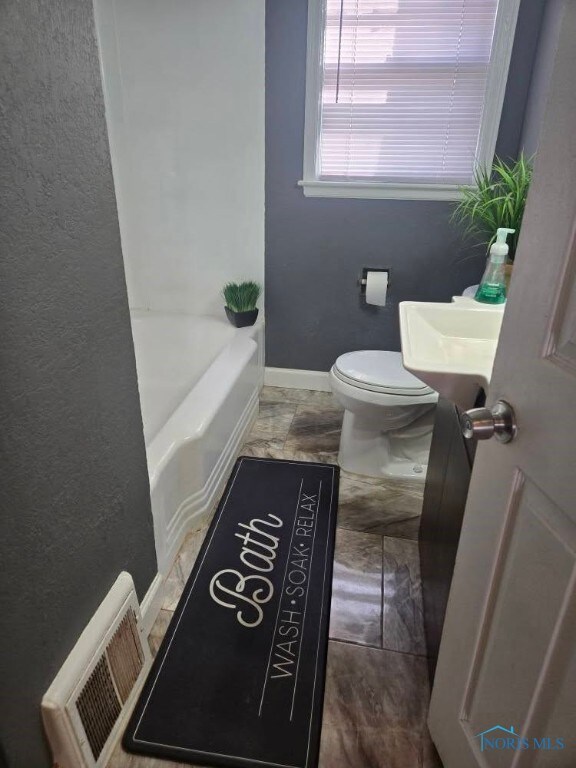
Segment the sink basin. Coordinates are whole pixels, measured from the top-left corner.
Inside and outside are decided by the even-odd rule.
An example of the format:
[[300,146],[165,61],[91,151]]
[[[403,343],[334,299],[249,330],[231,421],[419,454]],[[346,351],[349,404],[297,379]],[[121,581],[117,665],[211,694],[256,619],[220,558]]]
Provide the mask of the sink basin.
[[503,305],[496,307],[477,305],[471,301],[450,303],[401,302],[399,306],[402,353],[404,366],[441,395],[465,410],[473,406],[479,387],[486,389],[489,385],[503,316]]

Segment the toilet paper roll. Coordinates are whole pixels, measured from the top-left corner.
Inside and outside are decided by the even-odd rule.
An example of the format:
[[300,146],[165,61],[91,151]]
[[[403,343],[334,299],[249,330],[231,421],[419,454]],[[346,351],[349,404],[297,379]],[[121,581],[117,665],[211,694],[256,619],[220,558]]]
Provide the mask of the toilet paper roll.
[[366,281],[366,291],[365,296],[367,304],[379,306],[384,306],[386,301],[388,282],[388,272],[384,271],[368,271]]

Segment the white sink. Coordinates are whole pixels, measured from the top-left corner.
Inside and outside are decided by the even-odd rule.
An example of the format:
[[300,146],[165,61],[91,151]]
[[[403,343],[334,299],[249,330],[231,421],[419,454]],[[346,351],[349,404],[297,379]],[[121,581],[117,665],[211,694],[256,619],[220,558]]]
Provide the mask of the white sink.
[[489,385],[503,316],[503,304],[497,307],[483,306],[468,300],[451,303],[401,302],[399,306],[402,353],[404,366],[441,395],[464,409],[472,407],[479,387],[486,389]]

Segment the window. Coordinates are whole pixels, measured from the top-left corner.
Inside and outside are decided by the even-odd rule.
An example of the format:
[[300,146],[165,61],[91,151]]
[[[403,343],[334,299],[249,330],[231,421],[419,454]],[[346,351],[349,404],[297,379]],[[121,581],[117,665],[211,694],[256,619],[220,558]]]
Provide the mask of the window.
[[458,199],[458,186],[472,182],[475,163],[489,164],[493,157],[509,65],[519,0],[309,0],[307,83],[304,177],[301,183],[307,196],[380,197],[428,199]]

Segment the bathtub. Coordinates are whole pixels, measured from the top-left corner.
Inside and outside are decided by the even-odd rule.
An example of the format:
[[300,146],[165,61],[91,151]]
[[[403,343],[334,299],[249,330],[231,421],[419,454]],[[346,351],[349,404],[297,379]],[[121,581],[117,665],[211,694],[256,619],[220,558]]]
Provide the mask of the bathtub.
[[134,311],[131,316],[149,476],[155,540],[159,573],[167,573],[186,533],[200,524],[209,513],[223,486],[244,436],[249,429],[257,413],[259,392],[263,381],[263,322],[249,328],[235,329],[226,320],[188,315]]

